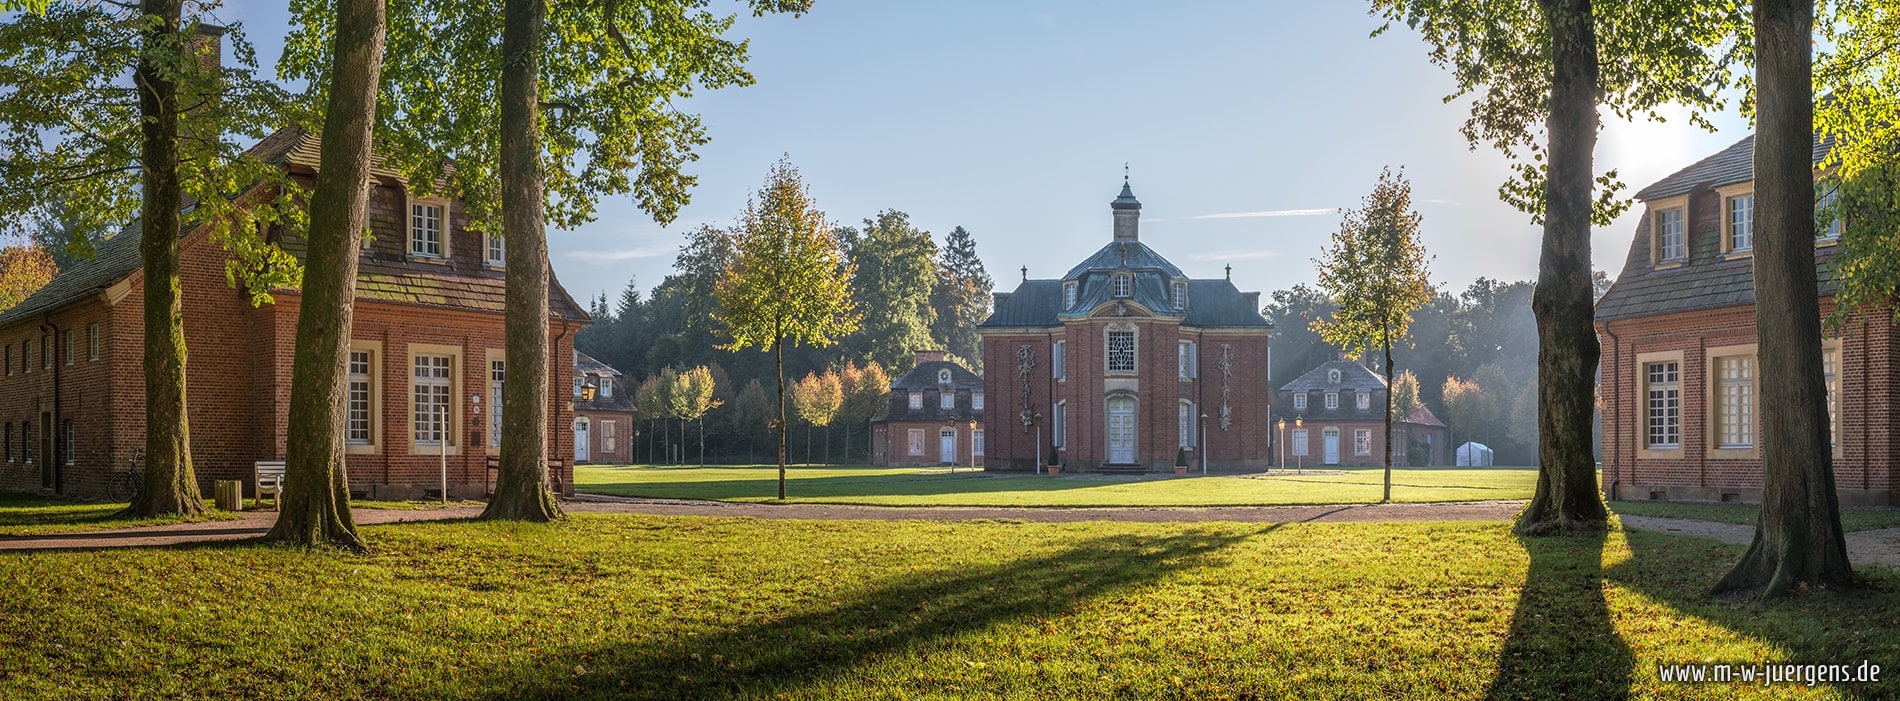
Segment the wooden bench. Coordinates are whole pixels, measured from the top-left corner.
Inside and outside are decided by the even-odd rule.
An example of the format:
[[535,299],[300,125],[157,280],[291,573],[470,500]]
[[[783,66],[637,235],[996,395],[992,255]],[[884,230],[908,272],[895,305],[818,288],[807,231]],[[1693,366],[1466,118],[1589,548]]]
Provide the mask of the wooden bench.
[[267,492],[271,497],[272,506],[275,511],[278,507],[285,476],[285,461],[278,461],[258,461],[254,463],[254,479],[255,489],[254,496],[261,501]]
[[[564,461],[549,459],[547,463],[551,491],[558,496],[564,495],[566,486],[563,481],[561,470],[565,465]],[[500,467],[500,458],[496,456],[488,456],[486,460],[487,476],[487,496],[493,498],[495,479]]]

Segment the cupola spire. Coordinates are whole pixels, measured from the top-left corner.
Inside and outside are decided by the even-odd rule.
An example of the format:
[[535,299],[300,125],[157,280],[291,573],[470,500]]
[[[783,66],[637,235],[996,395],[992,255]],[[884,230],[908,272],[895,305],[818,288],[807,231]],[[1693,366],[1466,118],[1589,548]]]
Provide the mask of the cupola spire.
[[1127,167],[1125,164],[1124,184],[1118,197],[1110,203],[1113,216],[1113,240],[1120,242],[1139,241],[1138,233],[1141,205],[1133,193],[1128,178]]

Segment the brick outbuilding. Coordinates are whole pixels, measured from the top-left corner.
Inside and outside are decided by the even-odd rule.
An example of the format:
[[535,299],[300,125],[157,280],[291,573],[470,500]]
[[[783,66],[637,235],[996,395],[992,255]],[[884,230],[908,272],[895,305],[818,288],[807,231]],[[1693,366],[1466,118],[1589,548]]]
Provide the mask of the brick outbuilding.
[[[416,497],[439,490],[445,460],[451,497],[480,497],[488,488],[487,458],[499,454],[500,383],[506,367],[503,338],[503,241],[469,229],[460,202],[411,194],[395,173],[378,167],[368,202],[372,234],[361,255],[348,376],[347,467],[352,492],[371,498]],[[0,488],[82,498],[104,497],[111,474],[124,469],[144,444],[142,285],[139,227],[136,223],[99,245],[95,258],[72,264],[44,288],[1,315],[0,429],[5,461],[0,463]],[[213,480],[250,480],[254,461],[283,459],[293,346],[300,296],[296,290],[276,290],[275,302],[256,306],[225,281],[226,252],[200,227],[185,234],[180,248],[187,363],[187,408],[195,473],[207,494]],[[590,318],[555,281],[550,287],[549,436],[557,483],[571,491],[572,421],[573,336]],[[252,152],[310,186],[319,153],[314,136],[287,129],[262,140]],[[271,231],[288,252],[301,257],[304,242],[289,232]]]
[[[1644,209],[1621,274],[1596,307],[1596,326],[1602,346],[1600,399],[1603,407],[1602,474],[1604,492],[1612,499],[1639,499],[1760,502],[1762,484],[1752,268],[1753,210],[1752,136],[1637,192]],[[1900,393],[1900,343],[1888,309],[1850,315],[1846,323],[1811,340],[1822,349],[1836,484],[1843,504],[1893,504],[1899,486],[1894,468],[1900,452],[1894,412]],[[1843,229],[1839,219],[1817,223],[1814,260],[1820,279],[1819,314],[1832,314],[1834,286],[1831,264]],[[1817,202],[1829,204],[1835,193],[1818,188]]]
[[[1349,466],[1383,466],[1385,457],[1384,404],[1389,390],[1386,378],[1357,361],[1339,360],[1325,362],[1279,388],[1278,415],[1285,420],[1284,428],[1276,424],[1280,439],[1286,442],[1285,462],[1291,464]],[[1422,404],[1408,416],[1394,418],[1393,434],[1405,439],[1392,447],[1395,466],[1415,464],[1423,466],[1445,465],[1450,455],[1445,425]],[[1413,457],[1408,450],[1415,445],[1423,452]]]
[[634,427],[637,414],[630,389],[626,386],[622,372],[586,354],[576,351],[574,387],[575,413],[573,428],[575,450],[573,456],[575,463],[628,464],[633,463]]
[[986,437],[982,419],[986,408],[986,394],[983,379],[951,359],[942,350],[919,350],[913,368],[893,382],[885,411],[870,422],[873,465],[883,466],[910,466],[933,465],[973,466],[984,464]]
[[1272,392],[1268,372],[1268,348],[1273,325],[1260,314],[1259,292],[1241,292],[1227,279],[1192,279],[1138,238],[1141,205],[1127,183],[1112,203],[1113,239],[1058,279],[1024,279],[1013,292],[996,293],[993,314],[979,327],[987,393],[987,469],[1029,471],[1043,462],[1052,446],[1070,471],[1169,471],[1183,448],[1195,465],[1204,458],[1215,469],[1266,469],[1271,463]]

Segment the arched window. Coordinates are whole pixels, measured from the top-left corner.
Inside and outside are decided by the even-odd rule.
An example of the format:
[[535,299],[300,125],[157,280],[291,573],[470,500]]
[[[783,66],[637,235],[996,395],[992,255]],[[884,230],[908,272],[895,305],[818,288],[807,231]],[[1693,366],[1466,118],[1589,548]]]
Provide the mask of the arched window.
[[1064,282],[1064,310],[1074,308],[1077,303],[1077,290],[1078,286],[1076,282]]

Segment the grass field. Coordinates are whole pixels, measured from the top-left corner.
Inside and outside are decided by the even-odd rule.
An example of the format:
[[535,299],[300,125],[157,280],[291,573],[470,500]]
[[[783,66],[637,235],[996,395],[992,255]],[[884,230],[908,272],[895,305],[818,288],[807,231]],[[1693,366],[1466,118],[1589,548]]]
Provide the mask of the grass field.
[[[1758,521],[1759,505],[1741,504],[1652,502],[1647,501],[1613,501],[1608,504],[1618,514],[1675,518],[1752,525]],[[1841,511],[1842,526],[1847,532],[1900,527],[1900,509],[1883,507],[1849,508],[1843,507]]]
[[[788,469],[787,502],[859,504],[903,506],[1204,506],[1367,503],[1380,500],[1382,469],[1352,469],[1300,476],[1247,477],[1221,476],[1180,478],[1156,476],[1142,479],[1085,475],[1052,477],[1022,474],[992,474],[966,467],[952,475],[947,468],[797,467]],[[737,466],[682,467],[620,466],[577,466],[575,480],[579,491],[625,496],[761,502],[776,501],[776,466]],[[1399,502],[1431,502],[1528,499],[1535,486],[1535,471],[1528,468],[1395,469],[1393,499]]]
[[[0,698],[716,698],[1102,697],[1161,698],[1549,698],[1815,696],[1813,688],[1663,684],[1656,673],[1661,662],[1900,662],[1900,579],[1872,573],[1863,593],[1817,595],[1771,605],[1714,602],[1699,595],[1740,553],[1712,541],[1640,532],[1520,542],[1501,524],[1222,524],[829,522],[581,515],[553,526],[451,522],[365,528],[375,553],[362,556],[235,544],[0,557]],[[1892,695],[1893,685],[1821,688],[1819,697]]]
[[[0,492],[0,536],[42,535],[93,530],[178,523],[187,520],[176,517],[165,517],[145,519],[123,518],[117,514],[126,507],[125,503],[79,503],[54,500],[8,492]],[[239,518],[236,513],[215,511],[196,520],[225,520]]]

